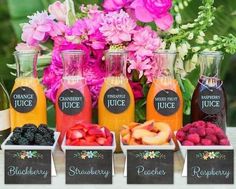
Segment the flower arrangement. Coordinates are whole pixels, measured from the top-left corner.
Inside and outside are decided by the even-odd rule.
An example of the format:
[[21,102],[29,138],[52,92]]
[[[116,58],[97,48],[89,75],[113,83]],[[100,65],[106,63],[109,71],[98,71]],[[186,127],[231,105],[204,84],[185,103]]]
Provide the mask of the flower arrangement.
[[[199,7],[199,13],[197,18],[192,22],[182,24],[181,14],[181,10],[188,6],[190,0],[104,0],[101,6],[97,5],[82,5],[76,8],[72,0],[67,0],[64,2],[57,1],[49,6],[47,11],[38,12],[29,17],[29,22],[22,25],[22,39],[23,43],[18,44],[16,50],[23,50],[31,48],[41,49],[43,53],[49,51],[49,55],[51,59],[50,63],[44,69],[42,81],[46,89],[46,95],[53,103],[63,74],[63,68],[60,53],[62,50],[73,49],[83,50],[86,55],[86,62],[83,67],[86,80],[92,95],[93,105],[96,108],[98,95],[105,75],[104,64],[104,52],[109,49],[117,50],[124,49],[128,52],[128,63],[127,74],[136,99],[136,121],[140,122],[145,121],[145,107],[147,91],[154,75],[158,73],[162,69],[161,65],[156,65],[154,57],[154,52],[160,49],[170,49],[178,52],[178,56],[175,67],[175,75],[182,89],[185,102],[184,113],[190,114],[190,102],[196,80],[192,75],[196,73],[198,52],[204,50],[221,50],[230,53],[236,52],[236,37],[230,33],[228,36],[220,36],[214,35],[210,41],[206,41],[204,31],[213,24],[215,8],[213,7],[214,0],[202,0],[202,6]],[[45,46],[49,42],[53,44],[53,48],[49,49]],[[79,9],[77,12],[75,8]]]
[[76,158],[83,159],[85,160],[86,158],[89,159],[104,159],[104,158],[103,154],[102,154],[97,151],[81,151],[83,152],[78,152],[74,154],[75,159]]
[[218,151],[209,151],[211,152],[207,151],[202,152],[204,153],[200,153],[200,152],[196,154],[196,158],[202,159],[202,160],[217,159],[226,159],[226,155],[225,155]]
[[166,155],[161,153],[160,151],[143,151],[145,152],[141,152],[137,154],[136,153],[136,158],[140,158],[144,160],[151,159],[166,159]]

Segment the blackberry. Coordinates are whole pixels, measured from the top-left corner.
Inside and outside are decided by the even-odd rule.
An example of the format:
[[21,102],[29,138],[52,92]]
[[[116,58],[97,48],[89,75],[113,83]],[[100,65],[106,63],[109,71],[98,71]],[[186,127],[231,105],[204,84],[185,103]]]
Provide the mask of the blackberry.
[[43,138],[43,137],[40,133],[36,133],[34,138],[35,144],[40,144]]
[[24,136],[31,144],[34,140],[35,134],[29,131],[28,130],[25,134],[24,132]]
[[22,128],[24,133],[25,132],[30,131],[35,133],[37,131],[37,127],[33,124],[25,124]]
[[48,130],[46,125],[41,124],[38,128],[37,132],[43,135],[49,132],[48,131]]
[[29,145],[29,142],[26,138],[22,137],[18,140],[18,144],[21,145]]
[[10,136],[10,141],[15,144],[18,144],[19,139],[21,138],[21,133],[13,133],[11,137]]
[[22,133],[22,128],[20,127],[16,127],[13,131],[13,133]]
[[6,145],[14,145],[14,143],[10,140],[9,139],[6,143]]

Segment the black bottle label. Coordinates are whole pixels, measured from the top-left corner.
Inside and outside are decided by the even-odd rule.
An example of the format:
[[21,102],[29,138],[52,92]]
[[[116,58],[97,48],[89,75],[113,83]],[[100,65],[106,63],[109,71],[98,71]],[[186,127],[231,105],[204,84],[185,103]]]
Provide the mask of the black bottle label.
[[119,87],[113,87],[109,89],[108,89],[104,96],[104,104],[108,111],[113,112],[111,113],[116,113],[116,114],[124,112],[129,106],[130,104],[130,96],[128,92],[123,88]]
[[84,97],[82,93],[79,90],[70,88],[63,91],[60,95],[58,99],[58,105],[61,111],[66,114],[69,115],[75,115],[81,112],[84,106]]
[[179,97],[177,93],[171,90],[167,89],[166,90],[162,90],[156,94],[155,98],[154,99],[154,106],[157,112],[161,114],[161,115],[168,116],[173,114],[177,112],[180,106],[180,101]]
[[220,113],[222,108],[223,108],[224,102],[224,98],[222,93],[219,89],[215,88],[204,88],[199,94],[198,101],[199,109],[200,107],[201,111],[207,114],[212,115]]
[[32,89],[28,87],[23,86],[15,89],[12,93],[10,98],[11,104],[12,107],[18,112],[22,113],[26,113],[31,111],[35,108],[37,101],[37,97],[35,93]]

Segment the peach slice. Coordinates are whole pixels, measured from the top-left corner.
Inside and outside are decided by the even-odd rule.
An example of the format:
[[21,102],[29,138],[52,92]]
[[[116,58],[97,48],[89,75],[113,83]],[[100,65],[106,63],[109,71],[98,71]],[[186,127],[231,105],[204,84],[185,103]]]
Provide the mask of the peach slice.
[[130,133],[126,134],[126,135],[122,137],[122,140],[123,144],[129,144],[131,139],[131,134]]
[[132,123],[129,123],[128,127],[130,128],[128,129],[133,129],[135,127],[139,125],[139,123],[135,122],[130,122]]
[[128,134],[130,134],[130,130],[128,129],[122,129],[120,132],[120,134],[122,137]]
[[144,129],[137,129],[133,131],[132,136],[133,138],[138,139],[138,140],[143,138],[144,137],[153,137],[157,135],[157,134],[148,130]]
[[152,131],[157,132],[158,132],[156,136],[152,137],[153,136],[146,136],[142,138],[143,144],[150,145],[161,145],[168,142],[170,138],[171,134],[172,133],[170,128],[168,124],[163,122],[155,122],[154,126]]
[[154,124],[154,120],[149,120],[151,121],[147,121],[142,124],[139,125],[133,128],[132,129],[133,133],[135,130],[143,129],[151,131],[153,128]]
[[138,144],[134,138],[131,138],[129,144],[130,145],[140,145],[139,142]]

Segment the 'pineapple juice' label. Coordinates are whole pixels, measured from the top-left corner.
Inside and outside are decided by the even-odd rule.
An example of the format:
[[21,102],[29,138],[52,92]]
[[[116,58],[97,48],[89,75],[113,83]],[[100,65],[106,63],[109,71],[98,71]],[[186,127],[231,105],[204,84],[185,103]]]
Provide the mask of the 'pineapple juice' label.
[[18,112],[22,113],[26,113],[31,111],[35,108],[37,101],[37,97],[35,93],[31,88],[23,86],[24,87],[19,87],[15,89],[12,93],[10,98],[11,104],[12,107]]

